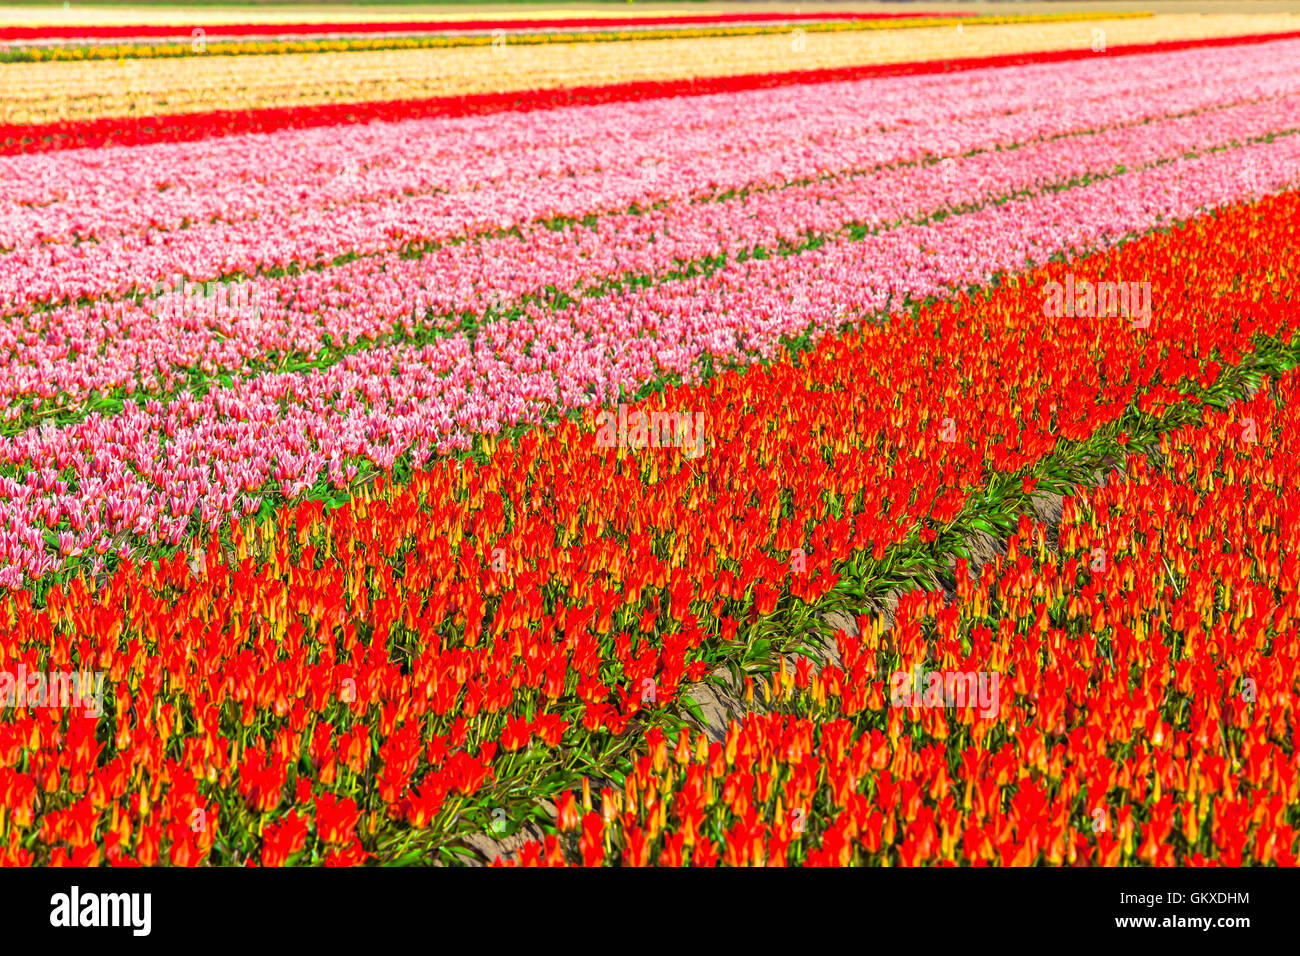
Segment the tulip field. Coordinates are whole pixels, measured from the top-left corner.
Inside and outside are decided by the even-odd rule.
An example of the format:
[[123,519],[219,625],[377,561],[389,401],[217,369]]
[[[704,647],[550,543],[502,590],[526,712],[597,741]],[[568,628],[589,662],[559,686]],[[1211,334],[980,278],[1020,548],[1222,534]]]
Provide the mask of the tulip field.
[[282,14],[0,10],[0,863],[12,866],[715,866],[1295,866],[1300,849],[1300,522],[1300,14],[984,10],[707,9],[368,16],[364,7]]

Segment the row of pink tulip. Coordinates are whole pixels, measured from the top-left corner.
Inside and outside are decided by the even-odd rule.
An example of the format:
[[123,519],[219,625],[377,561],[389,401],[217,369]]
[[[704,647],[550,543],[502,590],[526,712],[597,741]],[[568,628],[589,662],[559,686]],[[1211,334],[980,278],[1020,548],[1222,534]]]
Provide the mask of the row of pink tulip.
[[[971,71],[951,79],[929,76],[803,87],[491,116],[351,126],[343,139],[335,127],[218,138],[194,143],[69,151],[40,158],[16,156],[0,159],[8,189],[0,201],[0,247],[91,238],[219,220],[232,221],[287,207],[334,207],[425,192],[476,189],[501,181],[550,187],[533,180],[611,172],[688,154],[726,153],[732,156],[820,135],[844,138],[923,122],[938,126],[959,118],[1040,109],[1046,94],[1068,95],[1072,120],[1089,120],[1111,93],[1152,92],[1160,81],[1176,89],[1189,86],[1189,77],[1175,68],[1156,76],[1161,60],[1144,59],[1135,73],[1093,70],[1069,64],[1011,72]],[[1252,73],[1252,61],[1239,54],[1221,65],[1236,79]],[[665,185],[691,187],[694,168]],[[809,95],[818,96],[816,111],[806,110]],[[744,119],[761,120],[761,128],[750,129]]]
[[[1300,174],[1300,136],[1275,141],[1174,162],[1057,192],[1017,200],[925,225],[910,225],[856,241],[844,238],[798,256],[746,262],[710,275],[583,302],[559,312],[530,307],[522,318],[487,322],[473,341],[460,333],[424,347],[382,347],[353,355],[333,367],[307,372],[265,375],[166,404],[155,401],[62,427],[46,425],[0,442],[0,585],[58,568],[65,555],[107,551],[121,534],[131,543],[182,543],[198,523],[213,526],[231,513],[256,508],[267,493],[298,497],[322,477],[342,487],[364,460],[386,469],[407,452],[417,464],[434,452],[466,447],[473,432],[493,432],[506,423],[540,421],[555,406],[571,408],[616,400],[620,391],[667,373],[693,376],[706,356],[743,361],[777,352],[782,337],[823,332],[849,317],[860,319],[898,305],[902,298],[934,295],[1080,247],[1102,245],[1207,208],[1292,185]],[[1155,302],[1153,325],[1159,329],[1161,304]]]
[[1300,92],[1289,96],[1077,136],[1035,141],[1011,150],[990,150],[932,164],[893,166],[867,174],[756,192],[724,202],[677,202],[639,214],[614,214],[559,232],[538,225],[507,236],[445,246],[414,260],[390,254],[284,278],[253,280],[240,308],[176,292],[142,303],[120,300],[65,307],[11,321],[0,333],[0,414],[11,418],[53,399],[76,405],[93,392],[173,390],[192,372],[246,374],[269,355],[292,351],[310,360],[321,354],[325,339],[344,345],[384,336],[396,326],[455,329],[461,313],[483,314],[488,303],[506,307],[548,289],[572,294],[626,274],[660,276],[687,262],[798,243],[810,234],[833,237],[850,224],[878,229],[945,211],[960,210],[1123,168],[1132,169],[1300,126]]
[[194,280],[380,252],[415,241],[444,241],[557,216],[578,216],[673,200],[1020,142],[1295,91],[1297,42],[1276,44],[1276,55],[1261,68],[1258,55],[1227,47],[1209,52],[1219,81],[1211,88],[1198,80],[1188,51],[1140,58],[1126,71],[1100,70],[1085,61],[964,74],[955,78],[913,77],[510,115],[494,119],[433,120],[292,132],[143,148],[90,150],[0,159],[7,199],[0,203],[0,246],[12,249],[0,258],[0,310],[22,313],[37,303],[146,290],[179,271]]

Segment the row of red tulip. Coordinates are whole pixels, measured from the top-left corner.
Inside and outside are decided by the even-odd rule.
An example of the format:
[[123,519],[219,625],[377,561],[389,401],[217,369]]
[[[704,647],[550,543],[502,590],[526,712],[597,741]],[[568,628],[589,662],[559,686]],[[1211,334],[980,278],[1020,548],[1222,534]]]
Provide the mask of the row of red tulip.
[[[341,22],[336,20],[317,22],[213,22],[205,25],[206,33],[213,36],[283,36],[445,33],[509,31],[548,31],[624,27],[677,26],[743,23],[785,23],[831,21],[851,21],[932,17],[967,17],[975,14],[915,11],[882,13],[852,12],[750,12],[703,13],[702,14],[535,18],[493,18],[478,20],[388,21]],[[93,24],[21,26],[0,26],[0,41],[131,38],[189,38],[197,24],[182,25],[153,22],[141,24]]]
[[[782,668],[774,680],[775,712],[732,724],[723,742],[651,730],[616,786],[559,799],[556,833],[519,851],[523,864],[848,864],[1297,865],[1300,762],[1293,735],[1300,678],[1300,530],[1287,517],[1287,502],[1300,492],[1300,374],[1294,373],[1243,405],[1166,435],[1152,459],[1136,453],[1125,462],[1126,475],[1065,500],[1057,548],[1048,548],[1049,529],[1024,517],[1006,552],[975,574],[960,560],[955,570],[955,594],[913,592],[900,600],[892,627],[864,614],[858,635],[838,635],[841,666]],[[922,700],[895,694],[889,676],[918,673],[998,675],[990,713],[960,699]]]

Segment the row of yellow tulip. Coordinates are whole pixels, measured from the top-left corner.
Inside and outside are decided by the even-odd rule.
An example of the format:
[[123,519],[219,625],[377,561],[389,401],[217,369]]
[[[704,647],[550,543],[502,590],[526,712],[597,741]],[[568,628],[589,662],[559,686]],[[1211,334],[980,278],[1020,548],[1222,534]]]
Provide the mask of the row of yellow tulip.
[[878,63],[898,63],[1070,49],[1099,51],[1117,46],[1233,35],[1284,32],[1300,28],[1300,14],[1202,16],[1180,15],[1029,24],[955,25],[896,30],[690,38],[673,40],[631,39],[617,43],[567,43],[300,54],[0,64],[0,85],[7,93],[0,105],[0,123],[25,124],[120,116],[137,116],[451,96],[536,89],[831,68]]

